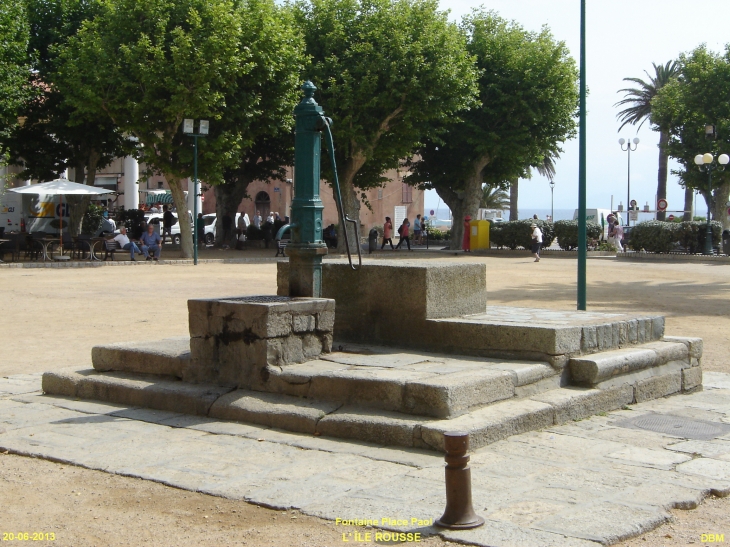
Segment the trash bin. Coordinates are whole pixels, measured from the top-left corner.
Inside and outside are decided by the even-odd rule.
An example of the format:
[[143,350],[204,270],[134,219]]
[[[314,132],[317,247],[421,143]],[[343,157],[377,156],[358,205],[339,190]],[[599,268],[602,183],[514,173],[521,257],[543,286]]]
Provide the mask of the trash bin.
[[368,242],[368,250],[370,254],[377,249],[378,233],[377,229],[373,228],[369,231]]
[[722,249],[724,254],[729,255],[730,255],[730,230],[724,230],[722,233]]
[[470,220],[470,246],[471,250],[480,249],[489,249],[490,245],[489,233],[490,225],[489,221],[485,220]]

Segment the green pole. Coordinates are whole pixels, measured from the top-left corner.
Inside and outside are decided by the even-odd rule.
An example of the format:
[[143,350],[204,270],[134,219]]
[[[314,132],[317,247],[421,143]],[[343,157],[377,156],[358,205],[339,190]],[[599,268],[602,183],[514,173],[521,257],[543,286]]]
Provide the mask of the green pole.
[[706,255],[714,255],[712,236],[711,214],[712,192],[712,184],[711,180],[712,168],[712,164],[707,164],[708,182],[708,188],[707,211],[706,234],[705,248],[703,254]]
[[193,189],[194,193],[193,230],[194,252],[194,265],[198,265],[198,231],[197,227],[198,219],[197,220],[198,212],[197,198],[198,192],[198,164],[197,135],[194,135],[194,180]]
[[579,205],[578,228],[578,273],[577,310],[586,311],[586,295],[587,291],[586,280],[587,239],[586,230],[586,57],[585,34],[586,23],[585,0],[581,0],[580,55],[580,108],[579,131]]

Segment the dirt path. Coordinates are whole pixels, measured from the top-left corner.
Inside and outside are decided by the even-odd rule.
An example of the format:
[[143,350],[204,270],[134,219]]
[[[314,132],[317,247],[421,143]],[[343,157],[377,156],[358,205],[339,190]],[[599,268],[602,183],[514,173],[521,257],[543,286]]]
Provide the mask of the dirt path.
[[[275,264],[202,264],[196,267],[171,265],[69,269],[0,269],[0,300],[3,310],[0,376],[90,364],[90,349],[95,344],[133,340],[150,340],[187,334],[187,298],[276,293]],[[56,532],[58,540],[48,545],[313,545],[343,545],[341,531],[331,523],[298,514],[276,512],[242,503],[179,490],[144,481],[3,454],[0,459],[0,531]],[[730,372],[730,269],[730,265],[631,263],[591,259],[588,271],[588,301],[590,310],[660,312],[667,316],[667,334],[699,336],[705,339],[704,369]],[[489,271],[488,296],[490,304],[575,309],[575,260],[549,258],[535,264],[530,258],[459,258],[463,260],[486,262]],[[708,500],[695,511],[675,511],[675,522],[624,545],[654,547],[699,544],[703,533],[724,533],[730,538],[730,500]],[[424,545],[443,545],[442,541],[433,538]]]

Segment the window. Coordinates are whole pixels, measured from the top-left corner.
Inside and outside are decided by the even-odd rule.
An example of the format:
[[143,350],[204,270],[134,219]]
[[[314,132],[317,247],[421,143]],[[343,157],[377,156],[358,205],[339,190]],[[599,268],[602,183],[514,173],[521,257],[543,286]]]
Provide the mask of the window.
[[377,199],[379,199],[379,200],[383,199],[383,189],[381,188],[379,188],[377,194]]
[[402,184],[402,203],[412,203],[413,199],[412,196],[412,187],[407,184],[403,183]]

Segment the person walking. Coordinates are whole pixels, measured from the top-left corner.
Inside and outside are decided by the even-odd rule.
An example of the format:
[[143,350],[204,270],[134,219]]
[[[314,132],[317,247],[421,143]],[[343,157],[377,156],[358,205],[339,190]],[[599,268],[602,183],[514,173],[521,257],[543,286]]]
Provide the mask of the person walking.
[[171,232],[172,227],[177,221],[169,205],[165,210],[163,217],[163,223],[162,244],[166,243],[166,237],[168,234],[173,242],[175,242]]
[[422,228],[421,216],[419,213],[415,218],[413,227],[414,229],[414,244],[418,245],[422,244],[421,238]]
[[383,228],[383,240],[381,250],[383,250],[387,242],[390,244],[392,250],[396,249],[395,248],[392,241],[392,234],[393,226],[390,217],[385,216],[385,222]]
[[254,217],[253,222],[255,228],[259,229],[261,228],[262,218],[259,210],[256,210]]
[[470,225],[471,217],[467,215],[464,220],[464,230],[462,244],[462,249],[466,252],[470,252],[470,233],[471,229]]
[[532,253],[535,258],[535,262],[540,262],[540,250],[542,245],[543,239],[542,233],[536,223],[531,224],[532,232]]
[[198,213],[198,217],[197,217],[195,225],[197,233],[198,245],[199,249],[201,246],[205,249],[205,221],[202,213]]
[[624,232],[623,228],[620,224],[619,220],[614,218],[613,235],[613,242],[619,252],[624,252],[624,249],[622,243]]
[[403,242],[405,241],[407,245],[409,251],[412,251],[410,244],[410,236],[409,238],[410,230],[410,223],[408,219],[404,218],[402,225],[400,226],[398,230],[400,237],[399,243],[395,248],[396,250],[400,248]]

